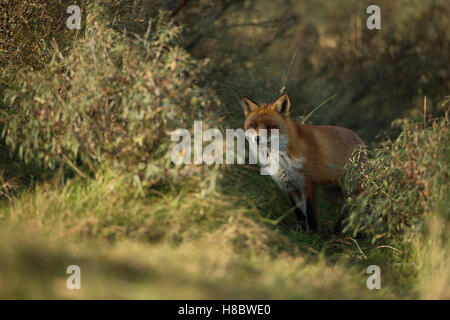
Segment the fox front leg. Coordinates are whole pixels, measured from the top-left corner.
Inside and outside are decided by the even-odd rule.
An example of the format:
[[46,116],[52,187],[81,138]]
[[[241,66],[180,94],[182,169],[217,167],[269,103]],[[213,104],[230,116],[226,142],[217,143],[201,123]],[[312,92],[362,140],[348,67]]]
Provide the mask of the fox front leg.
[[307,200],[306,195],[303,191],[299,191],[297,192],[292,192],[290,195],[294,206],[298,221],[307,231],[309,226],[308,220],[307,209]]
[[315,195],[313,191],[309,196],[303,191],[292,192],[292,198],[294,203],[295,209],[296,214],[300,224],[306,228],[304,229],[314,232],[318,232],[317,209],[315,201]]

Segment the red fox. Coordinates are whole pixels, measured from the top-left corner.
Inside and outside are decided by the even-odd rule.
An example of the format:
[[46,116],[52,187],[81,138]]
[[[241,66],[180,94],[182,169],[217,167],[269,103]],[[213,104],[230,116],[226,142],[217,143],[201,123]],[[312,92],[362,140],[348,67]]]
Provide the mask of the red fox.
[[[254,129],[254,135],[247,137],[258,144],[260,139],[259,130],[267,129],[267,140],[270,141],[270,129],[279,129],[279,149],[280,159],[286,159],[280,162],[278,172],[271,176],[282,189],[288,192],[295,207],[295,211],[300,224],[304,227],[314,232],[318,232],[318,222],[316,198],[316,187],[320,188],[325,198],[340,209],[343,204],[344,198],[340,181],[345,172],[344,167],[351,157],[355,149],[365,145],[357,134],[350,130],[342,127],[332,126],[300,124],[292,120],[289,115],[290,105],[290,100],[287,94],[283,94],[273,103],[263,103],[259,104],[245,96],[242,101],[245,115],[245,130]],[[343,212],[340,217],[334,231],[339,232],[342,228],[342,221],[347,213]]]

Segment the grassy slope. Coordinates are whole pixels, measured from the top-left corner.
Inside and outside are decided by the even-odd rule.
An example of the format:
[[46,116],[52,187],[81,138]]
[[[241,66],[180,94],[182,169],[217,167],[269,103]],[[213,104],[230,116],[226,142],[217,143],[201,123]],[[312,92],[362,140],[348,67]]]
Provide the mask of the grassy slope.
[[[298,235],[284,227],[274,228],[257,220],[261,210],[250,207],[252,202],[228,195],[219,194],[212,190],[202,195],[186,189],[183,196],[167,194],[155,201],[133,196],[121,181],[110,172],[87,182],[72,181],[63,186],[41,186],[31,193],[24,193],[9,206],[1,208],[2,231],[0,292],[2,298],[63,298],[67,297],[92,298],[353,298],[392,297],[391,290],[386,287],[380,292],[371,292],[365,288],[363,265],[356,262],[359,255],[349,244],[346,254],[354,258],[357,265],[351,266],[344,261],[330,261],[325,253],[318,253],[325,244],[314,235]],[[65,288],[65,268],[72,264],[80,265],[82,272],[82,291],[70,291]]]

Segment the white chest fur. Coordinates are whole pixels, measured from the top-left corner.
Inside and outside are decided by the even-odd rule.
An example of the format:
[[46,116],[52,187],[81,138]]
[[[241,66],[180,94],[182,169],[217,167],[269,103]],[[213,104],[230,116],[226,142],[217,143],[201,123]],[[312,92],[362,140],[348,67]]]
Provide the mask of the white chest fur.
[[[270,172],[271,176],[281,189],[289,192],[296,191],[303,191],[305,184],[305,180],[304,175],[299,172],[306,160],[305,158],[294,159],[289,156],[287,150],[288,142],[288,137],[285,135],[280,135],[279,138],[278,152],[271,152],[267,149],[263,149],[263,153],[267,152],[268,162],[263,165],[271,168],[273,164],[272,161],[274,161],[278,164],[274,166],[276,170]],[[268,142],[271,143],[272,138],[268,138]],[[253,139],[253,137],[246,137],[249,139]]]
[[286,151],[281,151],[280,149],[278,163],[278,170],[271,176],[281,189],[290,192],[303,190],[305,186],[305,180],[304,175],[299,172],[303,165],[305,159],[294,159],[289,156]]
[[[290,192],[303,190],[305,186],[305,180],[304,175],[299,172],[299,169],[301,169],[306,159],[305,158],[295,159],[290,157],[287,151],[288,139],[286,135],[280,135],[279,140],[278,165],[278,169],[271,176],[281,189]],[[272,155],[276,156],[275,154]]]

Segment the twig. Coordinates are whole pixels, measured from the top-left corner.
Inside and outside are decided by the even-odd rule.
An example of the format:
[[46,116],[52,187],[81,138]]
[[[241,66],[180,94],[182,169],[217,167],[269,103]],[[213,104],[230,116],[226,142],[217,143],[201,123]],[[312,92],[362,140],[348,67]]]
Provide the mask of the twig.
[[177,8],[171,13],[170,18],[172,18],[176,16],[182,9],[190,0],[185,0],[180,4],[181,5],[177,7],[179,8]]
[[62,54],[59,49],[58,45],[54,37],[53,39],[52,37],[51,44],[54,49],[56,54],[60,60],[64,60],[64,58]]
[[294,208],[291,208],[276,219],[271,219],[263,217],[260,217],[260,220],[273,225],[279,225],[288,215],[293,213]]
[[350,237],[346,237],[346,239],[349,239],[353,241],[356,245],[362,255],[364,259],[367,259],[367,256],[364,254],[356,240]]
[[282,79],[281,89],[280,90],[280,94],[284,93],[284,91],[286,87],[286,83],[289,77],[290,71],[294,61],[297,54],[298,48],[296,48],[292,56],[286,72],[284,76],[284,79]]
[[386,245],[380,245],[382,246],[378,246],[374,249],[383,248],[389,248],[399,253],[402,253],[402,251],[393,247]]
[[[260,21],[262,22],[245,23],[235,24],[222,26],[221,25],[220,30],[244,27],[261,27],[273,24],[285,21],[281,19],[272,19],[274,20]],[[212,32],[217,31],[220,29],[218,28],[215,28],[211,30],[214,31]]]
[[316,107],[302,120],[302,124],[305,123],[310,116],[323,105],[338,95],[336,94],[334,94],[334,95],[328,98],[321,103]]
[[87,178],[87,175],[83,173],[80,169],[76,167],[70,159],[65,155],[63,155],[63,158],[68,165],[77,173],[82,177],[85,179]]
[[144,39],[148,40],[148,38],[150,34],[152,27],[152,23],[153,21],[151,17],[148,22],[148,24],[146,32],[144,36]]
[[426,126],[426,116],[427,102],[427,98],[428,97],[424,96],[424,118],[423,122],[424,120],[424,125],[423,129],[425,130]]

